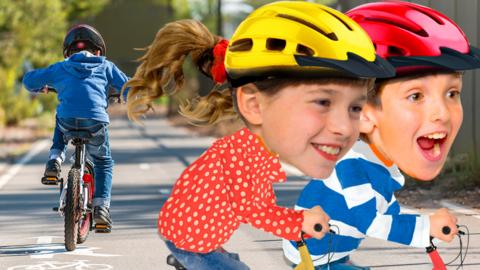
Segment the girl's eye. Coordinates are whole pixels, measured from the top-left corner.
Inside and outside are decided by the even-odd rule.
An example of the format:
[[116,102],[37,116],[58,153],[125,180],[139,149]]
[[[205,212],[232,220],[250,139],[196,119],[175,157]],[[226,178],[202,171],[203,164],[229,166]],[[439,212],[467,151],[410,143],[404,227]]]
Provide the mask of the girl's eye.
[[420,100],[423,96],[423,94],[419,93],[415,93],[410,95],[406,98],[410,101],[411,101],[415,102]]
[[327,107],[331,105],[331,101],[327,99],[322,99],[320,100],[315,100],[315,103],[321,106],[323,106]]
[[351,109],[352,112],[356,113],[360,113],[362,111],[363,107],[361,106],[352,106]]
[[450,90],[449,92],[448,90],[447,96],[450,98],[459,98],[460,96],[460,91],[456,90]]

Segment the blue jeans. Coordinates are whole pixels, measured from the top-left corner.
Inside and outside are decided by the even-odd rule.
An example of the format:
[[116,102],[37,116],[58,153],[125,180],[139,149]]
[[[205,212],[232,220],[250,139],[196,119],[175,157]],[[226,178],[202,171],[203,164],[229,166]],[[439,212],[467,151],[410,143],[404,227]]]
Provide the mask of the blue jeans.
[[172,253],[173,256],[188,270],[226,270],[224,269],[233,270],[249,270],[250,268],[245,264],[239,260],[238,254],[221,251],[216,250],[208,253],[198,253],[186,251],[176,248],[174,244],[169,241],[165,241],[168,248]]
[[[354,265],[350,262],[349,255],[345,257],[331,263],[317,266],[315,266],[314,270],[368,270],[371,268],[367,267],[362,267]],[[294,267],[296,266],[295,264]]]
[[67,147],[67,145],[64,139],[64,134],[70,130],[81,129],[90,131],[92,133],[96,133],[94,137],[90,139],[86,147],[87,152],[94,164],[95,190],[93,206],[105,206],[110,207],[112,180],[112,174],[114,162],[111,156],[108,134],[108,123],[96,121],[91,119],[69,118],[57,118],[53,139],[53,144],[50,150],[50,157],[54,153],[58,154],[65,161],[65,154]]

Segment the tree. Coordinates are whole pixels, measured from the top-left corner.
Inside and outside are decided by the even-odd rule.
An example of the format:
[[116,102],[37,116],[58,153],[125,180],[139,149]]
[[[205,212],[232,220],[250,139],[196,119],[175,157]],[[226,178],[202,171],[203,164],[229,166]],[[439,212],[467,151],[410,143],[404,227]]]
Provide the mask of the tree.
[[23,118],[31,116],[40,109],[41,103],[37,100],[31,100],[26,92],[21,90],[20,78],[26,66],[41,67],[62,59],[62,51],[61,46],[65,32],[71,22],[80,18],[94,14],[102,9],[109,0],[44,0],[40,1],[34,0],[17,0],[15,1],[0,1],[0,49],[0,94],[0,124],[15,124]]

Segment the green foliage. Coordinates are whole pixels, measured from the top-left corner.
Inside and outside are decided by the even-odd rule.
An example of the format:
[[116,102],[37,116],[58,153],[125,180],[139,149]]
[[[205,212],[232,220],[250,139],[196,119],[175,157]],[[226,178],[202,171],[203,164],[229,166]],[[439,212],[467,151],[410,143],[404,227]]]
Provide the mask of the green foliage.
[[55,48],[58,48],[62,40],[62,34],[65,28],[65,15],[60,1],[56,0],[34,1],[36,0],[19,0],[17,1],[0,1],[0,46],[2,49],[0,52],[0,67],[8,69],[13,68],[18,68],[23,62],[27,58],[36,65],[45,65],[55,60],[60,59],[61,54],[56,52]]
[[1,106],[0,109],[0,128],[3,127],[6,122],[6,118],[4,117],[6,117],[4,109]]
[[3,103],[3,107],[6,112],[6,116],[5,123],[8,125],[14,125],[18,123],[23,119],[31,117],[35,115],[38,111],[40,107],[40,103],[36,100],[30,100],[27,92],[23,91],[15,95],[11,95],[7,96]]
[[62,59],[62,44],[64,35],[69,25],[75,20],[97,14],[110,0],[23,0],[7,1],[1,0],[0,5],[0,111],[0,125],[7,123],[13,125],[24,118],[34,116],[44,110],[54,110],[56,103],[54,95],[50,95],[33,100],[25,90],[21,90],[19,77],[23,74],[23,66],[27,61],[35,67],[44,67]]
[[93,16],[99,13],[111,0],[64,0],[63,2],[67,12],[68,16],[68,21],[72,22],[77,20],[83,18],[90,16]]

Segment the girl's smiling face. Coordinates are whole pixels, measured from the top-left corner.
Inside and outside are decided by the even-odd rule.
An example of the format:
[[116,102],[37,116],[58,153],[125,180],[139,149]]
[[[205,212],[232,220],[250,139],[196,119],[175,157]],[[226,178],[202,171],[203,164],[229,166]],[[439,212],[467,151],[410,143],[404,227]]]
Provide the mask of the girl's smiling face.
[[365,117],[371,120],[372,128],[367,134],[369,139],[384,157],[394,163],[407,174],[420,180],[430,180],[437,176],[442,169],[450,149],[462,123],[463,113],[460,95],[462,84],[462,76],[455,73],[429,75],[412,79],[389,82],[383,87],[380,96],[381,106],[367,105],[363,113]]
[[256,114],[254,118],[243,112],[241,102],[239,102],[239,109],[248,122],[251,130],[260,136],[270,151],[278,154],[281,160],[296,167],[306,175],[317,178],[325,178],[330,175],[336,163],[352,146],[359,136],[359,119],[362,108],[366,100],[367,84],[337,83],[307,83],[285,87],[272,96],[256,91]]

